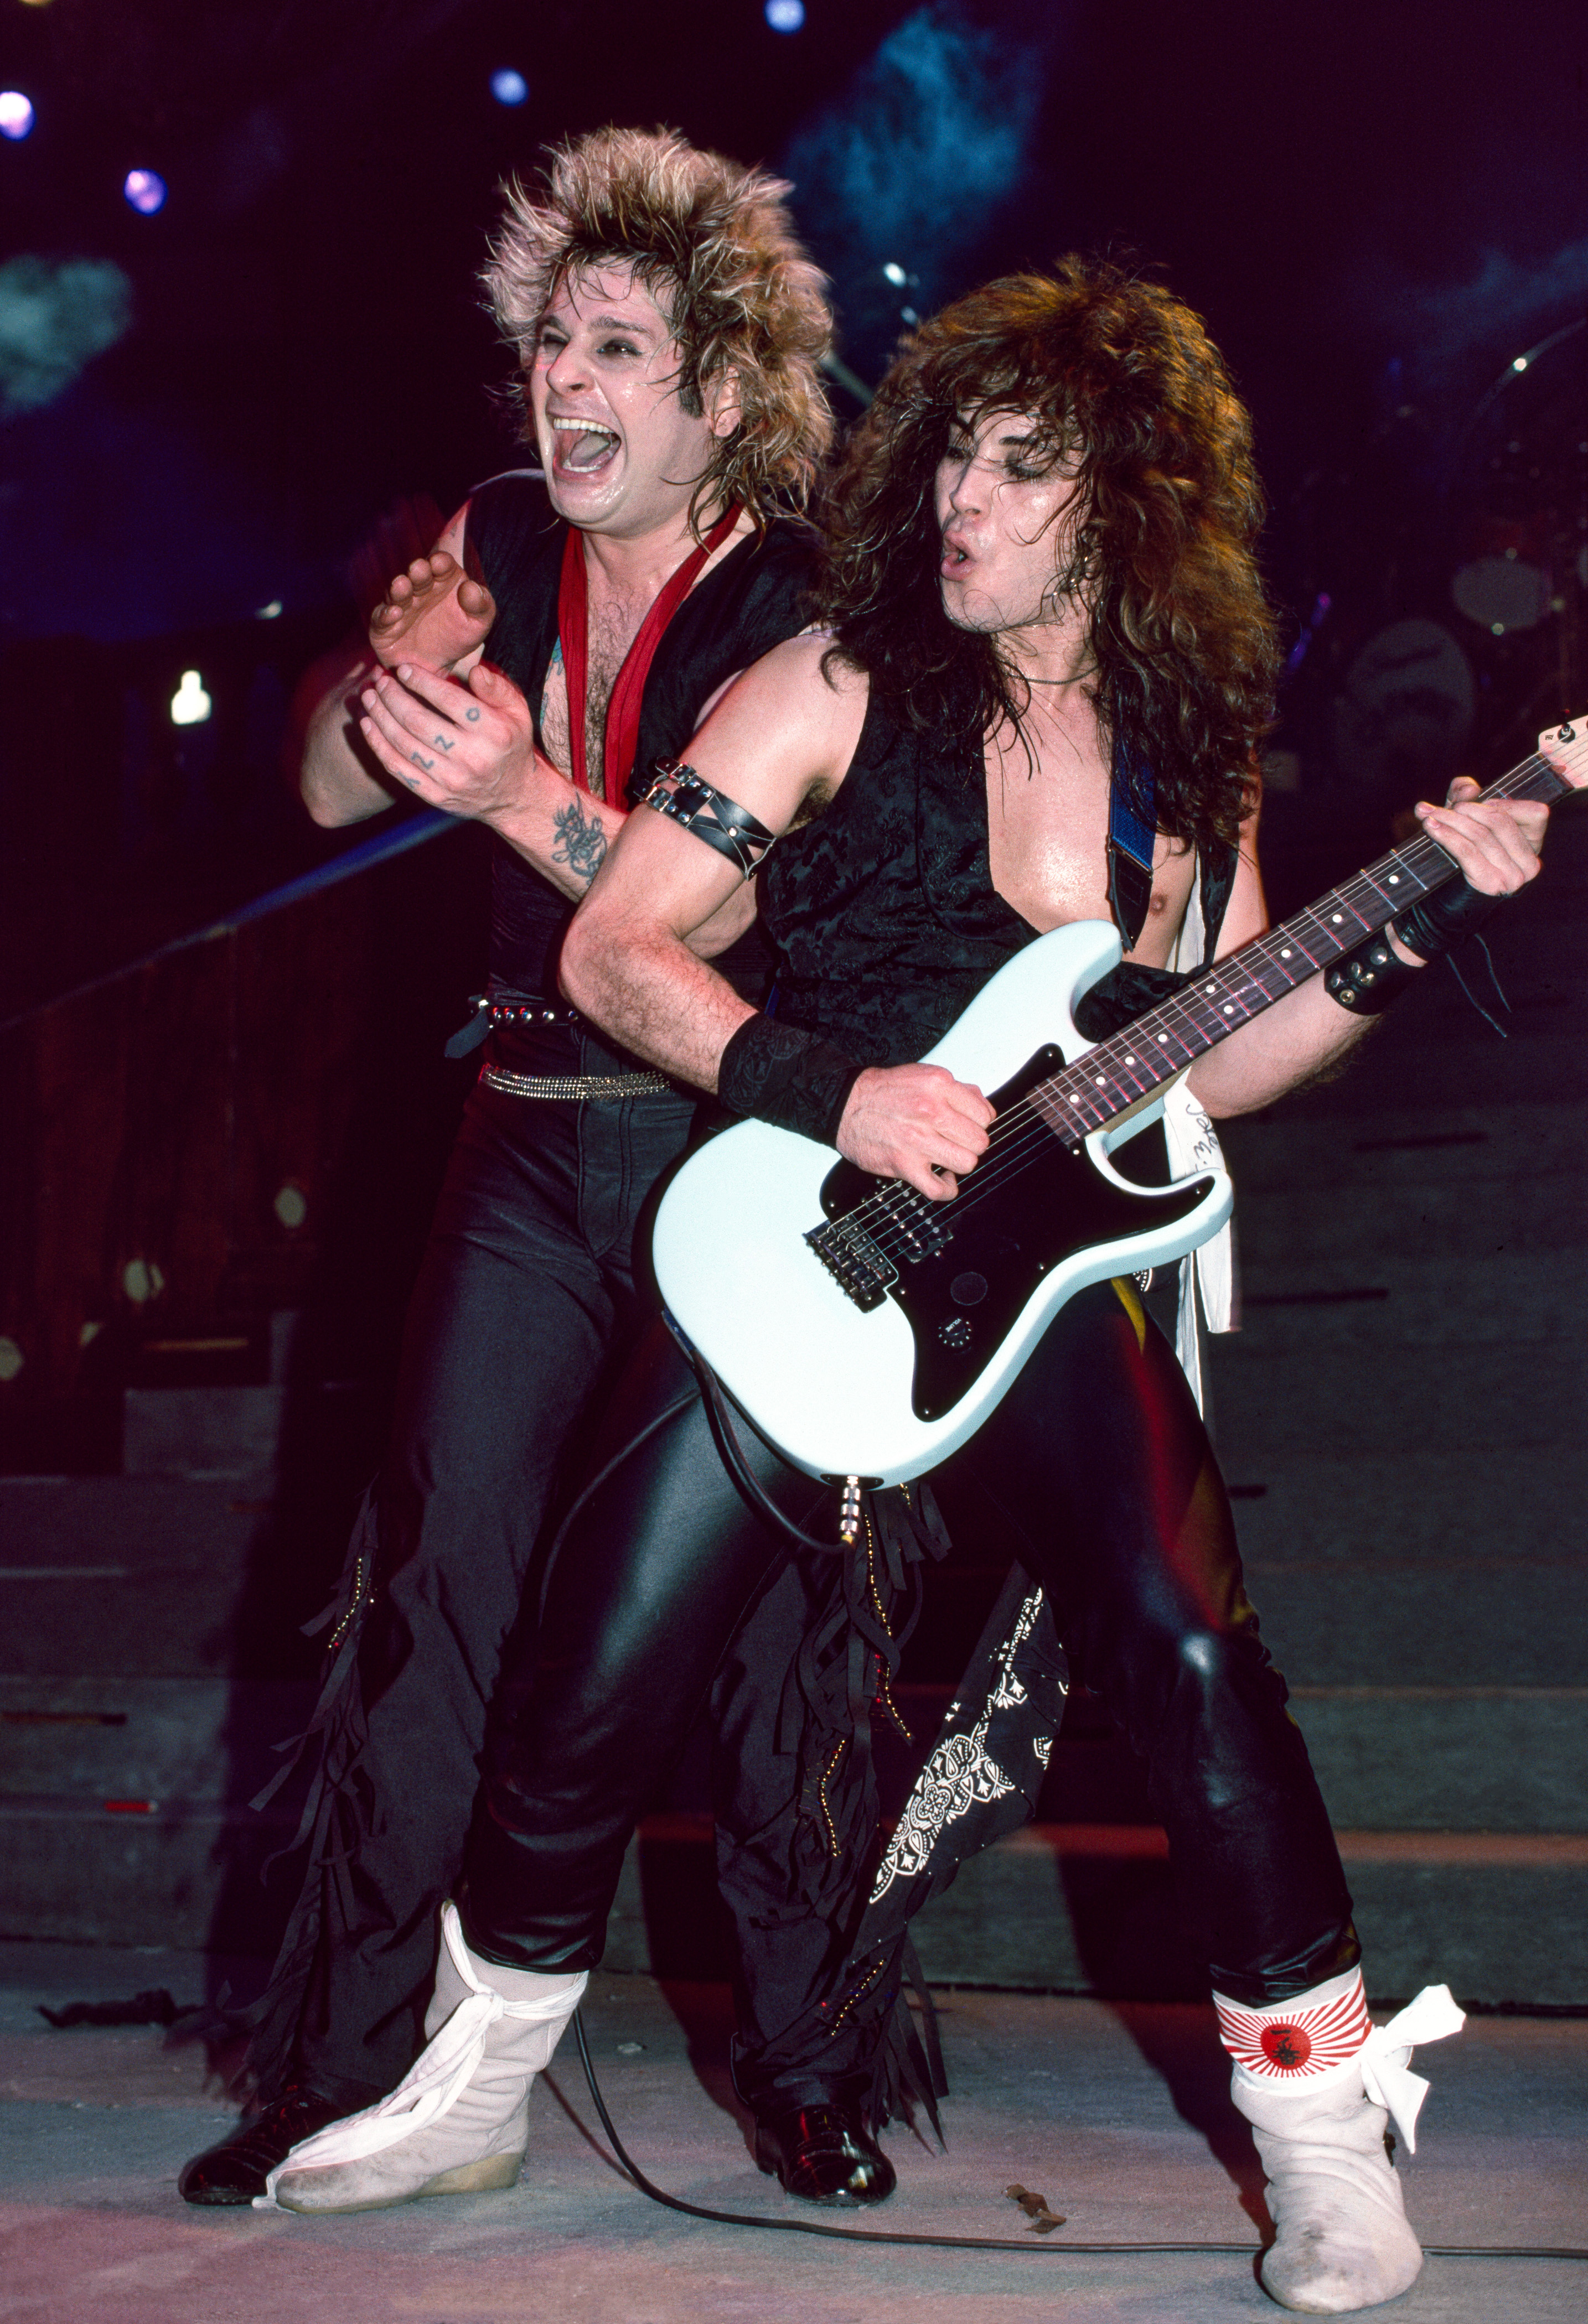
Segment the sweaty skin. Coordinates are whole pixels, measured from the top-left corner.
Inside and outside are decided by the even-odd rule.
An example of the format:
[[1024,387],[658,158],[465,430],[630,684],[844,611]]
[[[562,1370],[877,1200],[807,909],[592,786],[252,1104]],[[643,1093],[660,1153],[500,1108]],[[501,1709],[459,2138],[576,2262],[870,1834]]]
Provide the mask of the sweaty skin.
[[[389,807],[397,784],[435,808],[485,822],[567,897],[582,898],[623,821],[623,809],[600,798],[606,709],[613,684],[651,603],[696,544],[688,511],[715,438],[732,433],[741,418],[731,373],[708,386],[700,413],[687,412],[679,391],[681,357],[668,314],[626,263],[576,271],[557,285],[525,360],[524,392],[553,508],[583,534],[589,629],[585,742],[593,794],[572,784],[568,697],[560,658],[554,660],[540,711],[545,750],[536,747],[532,710],[514,685],[479,657],[495,610],[485,586],[464,569],[466,503],[429,552],[395,577],[370,621],[370,653],[328,691],[310,718],[300,784],[311,815],[325,825],[355,821]],[[735,896],[721,918],[695,940],[716,952],[749,924],[753,899]],[[751,527],[745,516],[702,570],[709,570]]]
[[[1036,929],[1109,917],[1105,869],[1110,777],[1105,745],[1083,684],[1090,662],[1084,590],[1066,581],[1075,474],[1024,412],[985,413],[954,438],[936,476],[944,609],[956,626],[992,634],[1031,691],[1023,739],[995,735],[984,750],[993,887]],[[563,988],[585,1013],[665,1070],[713,1090],[723,1048],[753,1010],[690,949],[689,936],[734,895],[739,877],[733,864],[665,817],[635,816],[573,923],[562,951]],[[689,760],[699,773],[778,834],[829,801],[845,779],[864,719],[870,683],[862,673],[823,670],[828,639],[810,634],[779,647],[737,681],[693,740]],[[983,1093],[933,1065],[867,1069],[855,1083],[836,1139],[840,1152],[869,1172],[902,1178],[929,1197],[948,1200],[985,1148],[992,1110]],[[1370,1029],[1328,997],[1320,973],[1231,1036],[1194,1067],[1189,1086],[1214,1118],[1259,1109],[1343,1055]],[[1443,806],[1421,802],[1416,813],[1477,890],[1512,894],[1536,876],[1548,811],[1533,801],[1478,802],[1478,784],[1458,779]],[[1167,965],[1185,913],[1194,872],[1190,852],[1159,835],[1149,917],[1131,960]],[[1255,856],[1255,816],[1246,826],[1218,947],[1221,958],[1258,936],[1269,923]],[[1565,772],[1563,747],[1546,734],[1539,750]]]

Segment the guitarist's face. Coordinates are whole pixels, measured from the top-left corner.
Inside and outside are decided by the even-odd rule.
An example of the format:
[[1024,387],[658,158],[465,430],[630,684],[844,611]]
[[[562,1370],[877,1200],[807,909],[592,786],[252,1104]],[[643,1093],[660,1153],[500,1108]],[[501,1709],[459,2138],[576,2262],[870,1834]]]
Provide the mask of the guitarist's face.
[[1079,455],[1056,442],[1050,428],[1030,413],[1007,408],[965,417],[956,423],[936,477],[936,503],[942,540],[939,578],[945,613],[956,628],[995,633],[1074,617],[1076,593],[1072,552],[1081,499]]

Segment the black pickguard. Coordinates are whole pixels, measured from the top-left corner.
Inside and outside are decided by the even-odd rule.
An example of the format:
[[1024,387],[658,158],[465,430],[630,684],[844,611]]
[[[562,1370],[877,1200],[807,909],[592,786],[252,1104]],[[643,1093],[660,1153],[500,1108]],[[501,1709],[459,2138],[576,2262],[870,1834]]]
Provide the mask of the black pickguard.
[[[916,1351],[911,1405],[918,1419],[933,1421],[955,1406],[973,1385],[1018,1319],[1045,1274],[1076,1252],[1186,1216],[1214,1183],[1205,1176],[1173,1189],[1126,1194],[1100,1175],[1085,1150],[1073,1151],[1046,1128],[1026,1139],[1027,1157],[1017,1163],[998,1161],[996,1147],[946,1205],[909,1195],[922,1225],[914,1256],[908,1226],[886,1238],[898,1276],[886,1290],[909,1321]],[[828,1220],[838,1220],[886,1192],[890,1185],[845,1161],[824,1180],[820,1201]],[[999,1114],[1063,1065],[1061,1054],[1050,1045],[990,1097]],[[978,1177],[996,1167],[997,1189],[977,1199]]]

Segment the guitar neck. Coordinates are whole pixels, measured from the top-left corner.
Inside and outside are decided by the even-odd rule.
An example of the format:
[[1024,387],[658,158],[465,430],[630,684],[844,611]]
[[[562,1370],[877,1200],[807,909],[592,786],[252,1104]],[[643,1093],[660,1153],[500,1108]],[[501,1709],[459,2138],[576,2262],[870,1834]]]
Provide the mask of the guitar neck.
[[[1421,835],[1348,880],[1316,902],[1199,974],[1176,994],[1029,1093],[1029,1102],[1069,1144],[1107,1125],[1216,1045],[1422,898],[1456,876],[1459,866],[1433,838]],[[1487,788],[1482,796],[1556,802],[1574,788],[1544,758],[1533,754]]]

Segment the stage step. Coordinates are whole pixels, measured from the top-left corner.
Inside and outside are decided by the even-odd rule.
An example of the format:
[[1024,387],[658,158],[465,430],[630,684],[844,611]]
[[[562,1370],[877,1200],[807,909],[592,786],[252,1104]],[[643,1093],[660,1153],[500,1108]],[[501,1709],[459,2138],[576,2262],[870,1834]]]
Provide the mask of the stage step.
[[[964,1865],[953,1887],[925,1907],[913,1924],[919,1952],[929,1980],[1145,1999],[1204,1999],[1206,1979],[1180,1937],[1164,1833],[1152,1826],[1037,1823],[1011,1835]],[[1427,1982],[1448,1982],[1462,2002],[1484,2006],[1574,2006],[1588,1999],[1588,1837],[1579,1831],[1530,1835],[1360,1832],[1338,1832],[1374,2000],[1407,1999]],[[648,1820],[625,1864],[610,1931],[606,1967],[680,1978],[728,1975],[732,1942],[715,1892],[710,1819],[674,1815]]]

